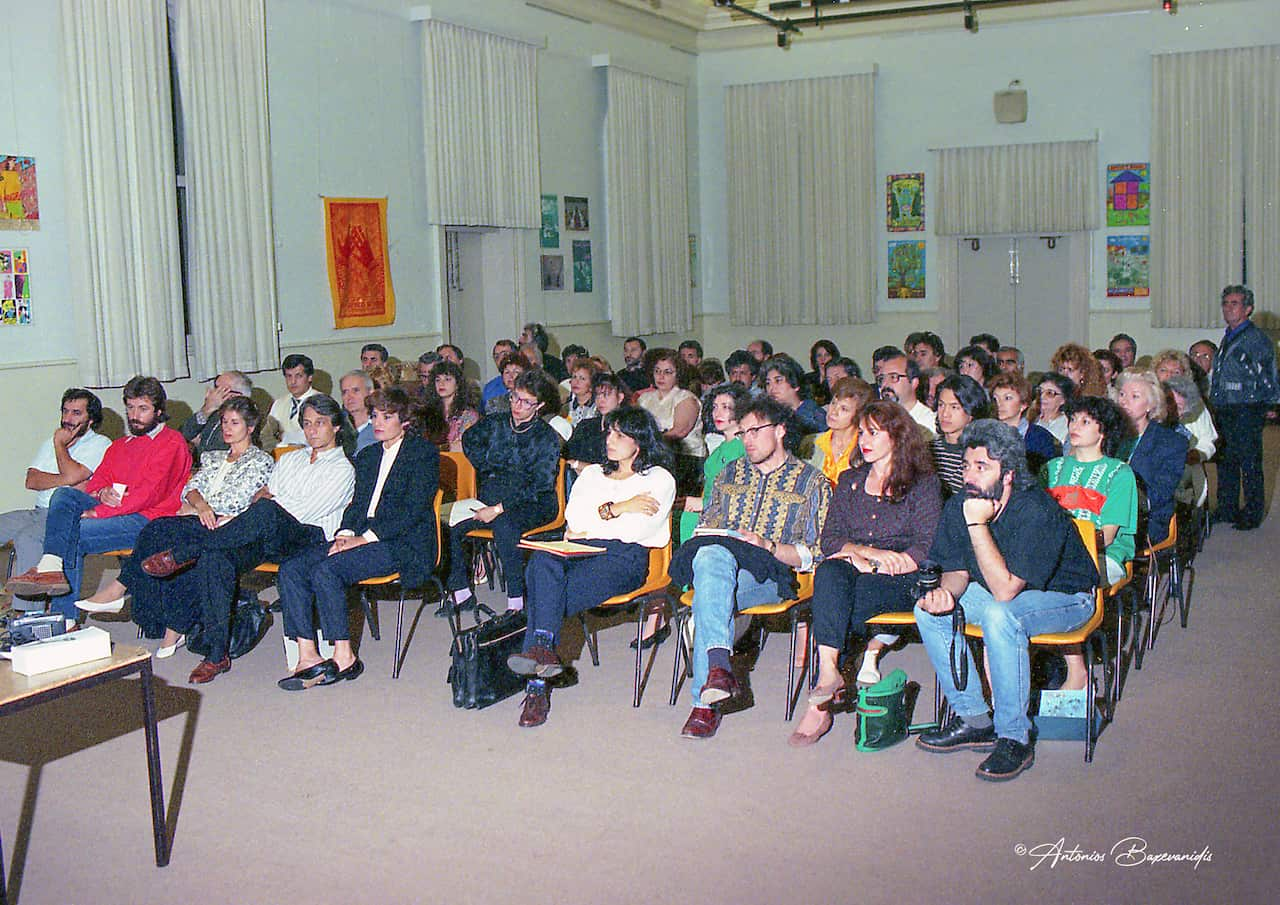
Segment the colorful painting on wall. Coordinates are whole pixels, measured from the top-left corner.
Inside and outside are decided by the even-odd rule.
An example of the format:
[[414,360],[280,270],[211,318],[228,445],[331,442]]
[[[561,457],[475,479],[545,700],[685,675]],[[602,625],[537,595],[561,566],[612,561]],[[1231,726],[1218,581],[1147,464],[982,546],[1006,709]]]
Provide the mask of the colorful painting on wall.
[[1107,297],[1146,297],[1150,296],[1149,269],[1149,236],[1145,235],[1107,236]]
[[34,158],[8,155],[0,155],[0,230],[39,230],[39,209],[36,179],[36,164]]
[[545,248],[560,248],[559,225],[558,196],[543,194],[541,198],[541,214],[540,247]]
[[589,210],[588,199],[584,197],[564,196],[565,218],[565,230],[570,231],[589,231]]
[[386,219],[387,198],[324,198],[326,254],[335,328],[390,325],[395,321],[395,298],[390,275]]
[[545,291],[562,291],[564,287],[564,276],[563,272],[564,260],[564,255],[541,255],[541,288]]
[[1148,163],[1109,164],[1107,175],[1107,225],[1112,227],[1121,226],[1146,226],[1150,224],[1150,184]]
[[926,260],[925,243],[922,239],[911,241],[889,241],[888,246],[888,299],[921,299],[926,297]]
[[26,249],[0,248],[0,325],[29,325],[31,321],[31,287],[28,263],[28,253]]
[[919,173],[890,175],[886,179],[886,190],[887,230],[893,232],[918,231],[925,229],[924,212],[924,173]]
[[593,280],[591,242],[587,240],[573,240],[572,245],[573,273],[574,292],[593,292]]

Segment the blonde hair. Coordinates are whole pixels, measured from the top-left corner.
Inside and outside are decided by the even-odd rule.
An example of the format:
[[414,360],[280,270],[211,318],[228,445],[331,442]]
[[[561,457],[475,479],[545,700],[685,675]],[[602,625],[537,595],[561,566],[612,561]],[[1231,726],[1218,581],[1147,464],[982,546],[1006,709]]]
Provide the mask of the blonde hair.
[[1193,373],[1189,357],[1185,353],[1172,349],[1166,349],[1154,356],[1151,362],[1152,371],[1158,371],[1162,364],[1172,361],[1177,363],[1183,375],[1189,375]]
[[1164,422],[1167,412],[1165,391],[1152,369],[1131,367],[1124,370],[1116,379],[1114,392],[1117,396],[1126,384],[1135,381],[1141,383],[1145,390],[1150,408],[1148,414],[1149,422]]

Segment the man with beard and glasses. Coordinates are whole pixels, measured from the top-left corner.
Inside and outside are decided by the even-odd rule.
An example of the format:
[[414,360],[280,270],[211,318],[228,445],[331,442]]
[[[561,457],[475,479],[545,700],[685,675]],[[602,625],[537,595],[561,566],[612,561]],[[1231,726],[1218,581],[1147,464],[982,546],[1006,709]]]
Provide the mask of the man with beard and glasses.
[[153,518],[175,515],[181,505],[181,494],[191,470],[192,460],[186,441],[179,432],[164,425],[166,393],[159,381],[152,377],[135,376],[126,385],[123,392],[129,435],[110,443],[99,466],[81,489],[60,486],[50,499],[42,555],[36,565],[10,580],[5,588],[18,597],[51,596],[51,609],[74,621],[84,555],[131,547],[142,527]]
[[[971,422],[960,439],[964,448],[964,488],[946,503],[929,557],[942,567],[941,586],[925,595],[915,606],[916,623],[943,692],[956,715],[940,728],[917,737],[917,747],[936,754],[965,749],[993,752],[977,767],[977,777],[996,782],[1013,778],[1034,764],[1034,743],[1028,711],[1030,689],[1029,638],[1036,634],[1070,631],[1084,624],[1094,613],[1093,591],[1099,580],[1098,572],[1069,515],[1038,484],[1027,468],[1023,441],[1016,428],[990,418]],[[995,719],[989,714],[978,673],[963,639],[955,645],[963,661],[956,669],[968,678],[964,691],[957,690],[952,675],[953,610],[958,602],[968,622],[982,627],[989,668]]]
[[936,435],[936,413],[919,399],[920,373],[918,363],[895,347],[882,347],[873,354],[873,372],[879,396],[883,400],[896,402],[903,407],[920,426],[927,441],[932,441]]
[[[0,514],[0,543],[12,542],[13,546],[13,573],[22,573],[35,566],[41,555],[50,501],[58,487],[76,487],[84,484],[98,467],[110,443],[109,439],[95,432],[102,420],[102,406],[98,396],[84,389],[70,388],[62,395],[60,425],[42,445],[27,470],[25,487],[35,492],[34,507]],[[14,602],[17,609],[43,608],[41,604],[19,598]]]

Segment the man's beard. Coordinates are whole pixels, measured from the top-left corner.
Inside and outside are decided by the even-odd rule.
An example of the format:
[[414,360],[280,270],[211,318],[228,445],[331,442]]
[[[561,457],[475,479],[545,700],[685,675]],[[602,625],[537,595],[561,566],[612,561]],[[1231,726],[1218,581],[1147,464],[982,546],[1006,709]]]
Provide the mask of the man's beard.
[[153,419],[149,422],[144,422],[130,418],[127,424],[132,435],[137,436],[145,435],[155,428],[159,420]]
[[65,430],[73,431],[73,439],[76,439],[84,435],[87,431],[90,423],[87,421],[77,425],[63,421],[60,426]]
[[899,398],[895,391],[888,387],[882,387],[879,394],[880,399],[886,401],[899,402]]
[[965,497],[972,499],[999,500],[1003,494],[1003,473],[1002,470],[990,488],[983,488],[965,481],[964,487]]

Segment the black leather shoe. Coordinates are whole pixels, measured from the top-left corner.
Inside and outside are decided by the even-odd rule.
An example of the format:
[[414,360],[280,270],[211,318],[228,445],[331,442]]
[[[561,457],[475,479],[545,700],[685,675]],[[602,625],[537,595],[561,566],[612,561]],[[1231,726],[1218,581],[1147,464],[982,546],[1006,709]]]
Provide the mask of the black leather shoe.
[[351,665],[344,669],[338,670],[330,676],[326,676],[320,680],[319,685],[330,685],[345,680],[355,680],[363,673],[364,669],[363,661],[357,658]]
[[939,729],[923,733],[916,738],[916,747],[932,753],[948,753],[959,750],[991,751],[996,745],[997,741],[994,727],[977,728],[969,726],[960,717],[955,717]]
[[307,668],[294,673],[278,681],[278,685],[282,690],[293,691],[305,690],[337,674],[338,670],[337,664],[330,658]]
[[1233,522],[1233,526],[1235,530],[1244,531],[1251,531],[1256,529],[1260,526],[1261,522],[1243,517],[1240,517]]
[[976,770],[976,774],[979,778],[989,781],[1006,781],[1014,778],[1034,765],[1034,746],[1030,744],[1023,744],[1009,738],[1002,737],[997,739],[994,752],[981,763]]
[[[648,650],[664,642],[670,635],[671,630],[670,624],[666,624],[657,630],[648,637],[643,639],[640,643],[641,650]],[[634,650],[637,646],[637,642],[633,639],[630,643],[630,648]]]

